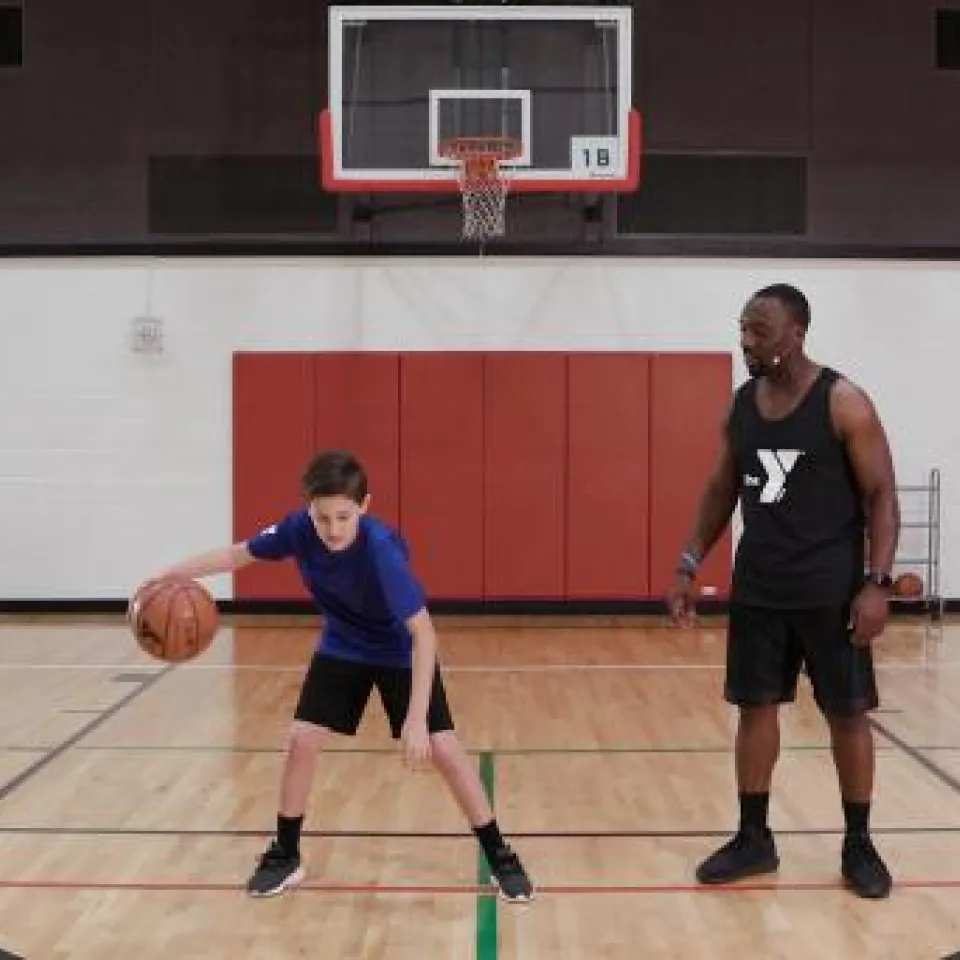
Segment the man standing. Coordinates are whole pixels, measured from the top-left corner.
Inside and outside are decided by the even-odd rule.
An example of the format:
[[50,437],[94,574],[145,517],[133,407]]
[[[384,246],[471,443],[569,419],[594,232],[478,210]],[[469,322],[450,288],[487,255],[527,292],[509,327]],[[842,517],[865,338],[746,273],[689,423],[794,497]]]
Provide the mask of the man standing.
[[[697,568],[723,532],[739,499],[744,525],[735,560],[729,617],[725,698],[740,709],[735,754],[741,818],[736,836],[697,867],[701,883],[723,883],[775,870],[780,866],[774,838],[767,824],[770,785],[779,750],[778,705],[793,701],[802,667],[810,678],[816,703],[828,722],[846,824],[841,860],[842,877],[861,897],[880,898],[889,895],[892,879],[868,834],[874,771],[874,746],[867,713],[879,705],[870,645],[886,626],[892,567],[899,533],[899,511],[892,460],[885,432],[869,397],[838,373],[807,358],[803,346],[811,315],[805,295],[792,286],[780,284],[760,289],[745,305],[740,321],[742,351],[751,379],[737,390],[724,431],[719,463],[703,494],[693,534],[682,552],[668,601],[674,622],[684,625],[692,619]],[[864,556],[864,531],[869,528],[869,573]]]

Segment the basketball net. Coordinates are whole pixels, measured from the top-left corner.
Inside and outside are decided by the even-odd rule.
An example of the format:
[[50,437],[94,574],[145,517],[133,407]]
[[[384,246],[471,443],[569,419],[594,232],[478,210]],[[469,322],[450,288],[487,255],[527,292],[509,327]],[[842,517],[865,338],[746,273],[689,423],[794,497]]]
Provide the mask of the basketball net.
[[489,238],[503,236],[505,232],[506,199],[509,191],[509,184],[500,164],[520,156],[523,147],[517,140],[501,137],[464,137],[451,139],[440,146],[441,155],[457,162],[463,212],[462,235],[464,239],[483,242]]

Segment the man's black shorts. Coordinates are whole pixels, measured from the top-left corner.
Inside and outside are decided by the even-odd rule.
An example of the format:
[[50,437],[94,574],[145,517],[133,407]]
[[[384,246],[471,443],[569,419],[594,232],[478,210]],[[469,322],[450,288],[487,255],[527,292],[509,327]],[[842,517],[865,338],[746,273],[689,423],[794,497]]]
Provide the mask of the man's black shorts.
[[[306,675],[295,712],[295,719],[351,736],[355,734],[363,715],[372,689],[376,687],[388,719],[393,738],[399,738],[409,705],[412,677],[412,669],[371,665],[318,653],[313,658]],[[428,711],[428,732],[434,733],[453,729],[453,723],[439,667],[434,676]]]
[[757,706],[794,701],[800,672],[805,667],[813,688],[815,700],[823,713],[846,716],[874,709],[880,704],[870,646],[859,647],[852,644],[849,606],[802,610],[783,610],[731,603],[729,618],[725,699],[738,706]]

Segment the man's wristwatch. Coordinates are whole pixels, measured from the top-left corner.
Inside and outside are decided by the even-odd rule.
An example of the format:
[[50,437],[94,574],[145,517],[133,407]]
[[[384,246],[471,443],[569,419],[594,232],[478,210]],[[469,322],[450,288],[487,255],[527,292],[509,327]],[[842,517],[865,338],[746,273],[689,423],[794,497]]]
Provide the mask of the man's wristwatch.
[[695,580],[700,563],[700,558],[690,550],[684,550],[681,554],[675,571],[678,576],[682,576],[691,581]]
[[894,585],[892,577],[889,573],[883,573],[872,571],[866,576],[866,582],[886,591],[892,590]]

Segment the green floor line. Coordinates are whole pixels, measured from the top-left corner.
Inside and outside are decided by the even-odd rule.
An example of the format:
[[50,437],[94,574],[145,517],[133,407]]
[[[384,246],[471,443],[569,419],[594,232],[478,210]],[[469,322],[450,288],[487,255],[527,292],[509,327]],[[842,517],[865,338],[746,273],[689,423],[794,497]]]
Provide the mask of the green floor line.
[[[496,960],[498,954],[497,897],[490,885],[490,873],[488,864],[481,848],[478,852],[478,885],[488,890],[478,893],[476,900],[476,945],[475,956],[476,960]],[[494,759],[492,751],[482,751],[479,756],[479,769],[480,777],[491,806],[495,811],[494,770]]]

